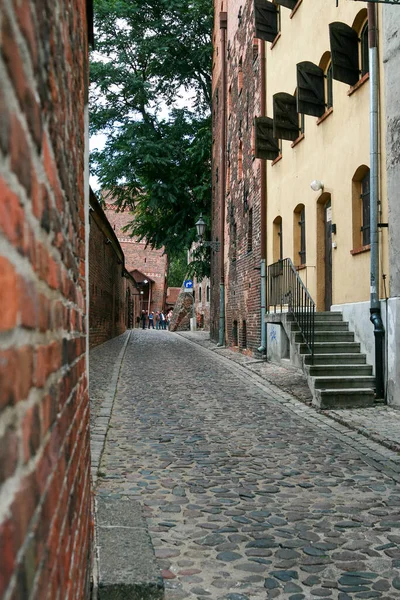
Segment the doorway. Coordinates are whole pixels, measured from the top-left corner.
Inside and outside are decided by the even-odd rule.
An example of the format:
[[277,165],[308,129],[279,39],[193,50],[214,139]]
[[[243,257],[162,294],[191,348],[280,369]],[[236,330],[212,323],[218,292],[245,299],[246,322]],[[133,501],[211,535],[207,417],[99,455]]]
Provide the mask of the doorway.
[[324,207],[325,242],[325,303],[324,301],[326,311],[330,311],[332,304],[332,217],[331,198],[326,203]]

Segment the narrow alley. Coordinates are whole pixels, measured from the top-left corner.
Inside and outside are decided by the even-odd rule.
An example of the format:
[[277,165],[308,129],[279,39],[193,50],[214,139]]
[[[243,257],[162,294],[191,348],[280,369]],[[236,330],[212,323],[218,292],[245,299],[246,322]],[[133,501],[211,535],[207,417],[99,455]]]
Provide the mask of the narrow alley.
[[[100,456],[102,433],[107,433],[95,489],[97,501],[134,503],[142,510],[164,581],[166,600],[190,599],[237,600],[332,598],[336,599],[363,598],[397,599],[400,594],[400,533],[399,455],[381,446],[379,452],[366,439],[269,384],[252,377],[232,361],[179,335],[163,331],[136,329],[94,350],[91,370],[92,431],[97,452]],[[106,412],[101,403],[113,378],[118,387],[114,398],[108,396]],[[100,535],[100,583],[102,575],[102,561],[107,561],[107,547],[101,547]]]

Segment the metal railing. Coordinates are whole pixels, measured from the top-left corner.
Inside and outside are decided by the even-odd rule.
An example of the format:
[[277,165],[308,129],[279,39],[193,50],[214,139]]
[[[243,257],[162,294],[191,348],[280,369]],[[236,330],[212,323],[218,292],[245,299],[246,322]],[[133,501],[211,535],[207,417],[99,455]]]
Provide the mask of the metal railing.
[[315,304],[292,262],[288,257],[268,266],[267,275],[267,308],[268,312],[286,312],[292,315],[299,328],[311,356],[311,360],[313,363],[314,349],[315,315]]

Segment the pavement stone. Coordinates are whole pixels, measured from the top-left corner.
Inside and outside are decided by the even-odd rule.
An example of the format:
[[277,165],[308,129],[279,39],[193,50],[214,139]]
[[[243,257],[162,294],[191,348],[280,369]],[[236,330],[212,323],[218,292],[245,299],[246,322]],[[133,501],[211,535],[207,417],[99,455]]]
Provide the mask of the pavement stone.
[[399,455],[307,405],[306,401],[275,385],[249,368],[252,359],[238,355],[231,361],[227,349],[217,350],[204,336],[200,346],[193,336],[160,331],[134,330],[131,334],[121,368],[96,490],[97,496],[106,499],[132,499],[142,507],[164,582],[166,600],[210,598],[214,600],[247,600],[318,598],[378,598],[392,600],[400,597],[400,518]]

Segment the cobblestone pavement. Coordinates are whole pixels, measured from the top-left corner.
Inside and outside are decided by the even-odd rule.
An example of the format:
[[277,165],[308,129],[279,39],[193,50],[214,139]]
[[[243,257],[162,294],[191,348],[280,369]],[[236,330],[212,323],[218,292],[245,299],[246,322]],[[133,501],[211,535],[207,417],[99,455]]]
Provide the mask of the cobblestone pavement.
[[135,330],[131,336],[122,367],[98,481],[97,494],[118,497],[125,495],[140,501],[143,506],[166,585],[166,600],[193,599],[256,600],[278,598],[294,600],[321,598],[345,600],[352,598],[379,598],[386,600],[400,598],[400,467],[398,454],[380,446],[295,399],[292,395],[256,378],[241,366],[170,332]]

